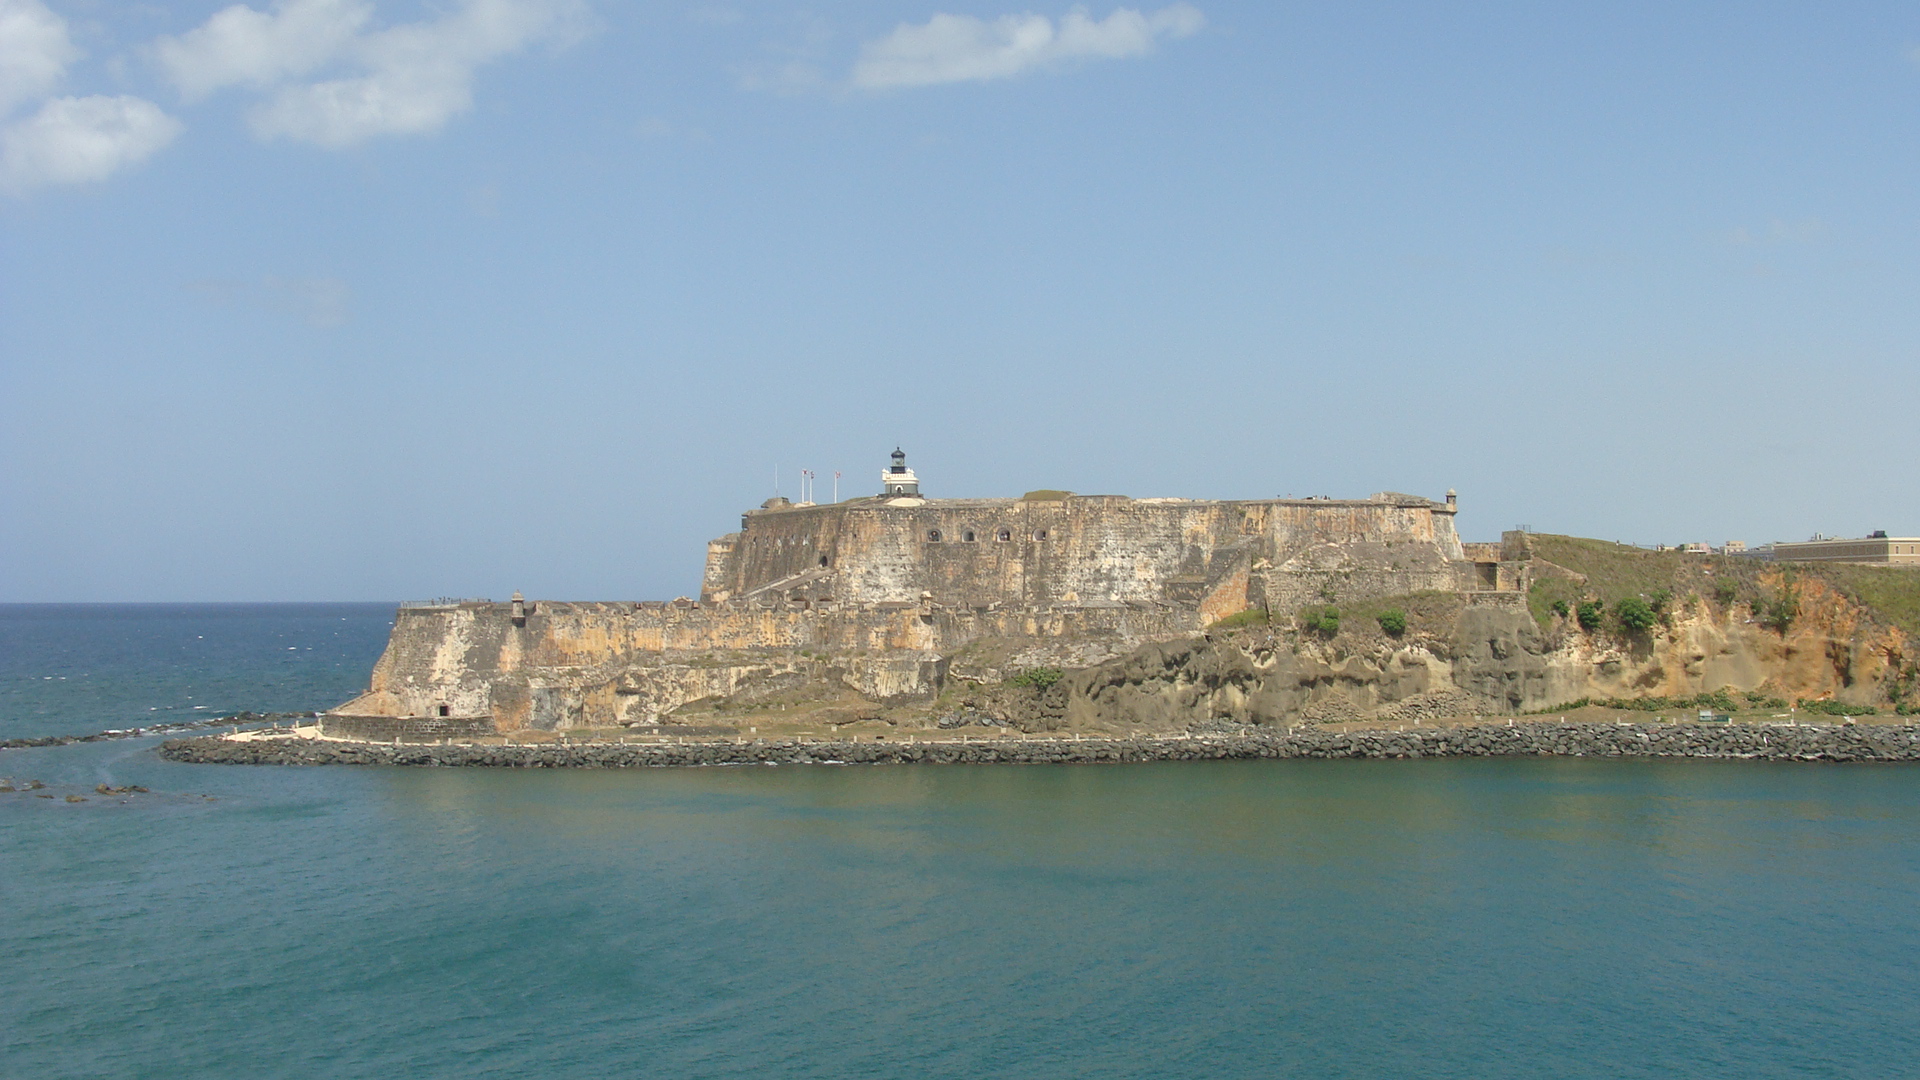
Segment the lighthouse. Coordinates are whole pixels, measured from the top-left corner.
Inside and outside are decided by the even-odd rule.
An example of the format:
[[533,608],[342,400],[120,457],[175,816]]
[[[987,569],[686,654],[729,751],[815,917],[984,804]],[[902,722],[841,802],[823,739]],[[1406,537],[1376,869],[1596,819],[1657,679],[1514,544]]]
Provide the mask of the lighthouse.
[[903,497],[916,498],[920,497],[917,476],[906,466],[906,456],[902,449],[897,448],[891,455],[891,465],[883,471],[883,497]]

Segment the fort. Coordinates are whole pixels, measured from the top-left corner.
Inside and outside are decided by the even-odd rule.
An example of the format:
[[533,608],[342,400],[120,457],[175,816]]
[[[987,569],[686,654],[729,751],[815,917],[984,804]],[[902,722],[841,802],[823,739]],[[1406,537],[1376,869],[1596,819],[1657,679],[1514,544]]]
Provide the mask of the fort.
[[1507,531],[1498,543],[1462,543],[1456,527],[1459,503],[1385,491],[1363,499],[1196,500],[1034,491],[1015,499],[932,499],[896,449],[875,495],[820,505],[774,498],[741,516],[740,529],[709,542],[699,596],[657,602],[445,601],[403,605],[365,693],[321,716],[318,735],[351,741],[423,743],[587,738],[881,740],[965,727],[1009,735],[1191,736],[1355,722],[1394,725],[1538,712],[1578,702],[1728,713],[1807,708],[1865,714],[1920,711],[1920,667],[1908,640],[1920,627],[1920,570],[1805,563],[1792,566],[1710,553],[1655,552],[1573,537]]
[[952,677],[1002,676],[1010,663],[1077,668],[1113,659],[1145,643],[1187,638],[1243,611],[1283,617],[1306,607],[1425,592],[1459,593],[1483,604],[1521,606],[1526,563],[1503,545],[1462,545],[1455,528],[1457,503],[1385,491],[1365,499],[1204,500],[1031,492],[1019,499],[927,498],[898,449],[881,473],[881,493],[820,506],[774,498],[742,516],[740,530],[709,542],[700,597],[654,602],[459,601],[404,605],[366,693],[326,714],[326,727],[347,736],[432,738],[483,732],[661,724],[691,702],[822,681],[879,703],[932,699]]

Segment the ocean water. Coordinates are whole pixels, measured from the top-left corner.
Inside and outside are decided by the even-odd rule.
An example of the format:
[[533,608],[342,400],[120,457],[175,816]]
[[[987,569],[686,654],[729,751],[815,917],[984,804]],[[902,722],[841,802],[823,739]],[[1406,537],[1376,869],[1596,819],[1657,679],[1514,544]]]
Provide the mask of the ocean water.
[[[248,768],[172,765],[132,740],[0,753],[0,777],[36,778],[87,803],[0,794],[0,1075],[12,1077],[1528,1077],[1911,1077],[1920,1068],[1920,769],[1705,762],[1493,761],[1171,763],[1076,767],[754,767],[621,772]],[[359,688],[365,671],[269,659],[276,634],[319,649],[320,615],[262,608],[166,617],[222,644],[183,654],[147,611],[75,621],[1,609],[7,729],[34,734],[119,726],[126,716],[218,686],[222,707],[323,707]],[[154,789],[125,799],[90,795],[101,782]],[[92,682],[47,680],[53,655]],[[337,657],[379,650],[363,626]]]
[[363,689],[393,625],[395,604],[0,604],[0,739],[76,734],[181,722],[242,711],[305,711],[338,705]]

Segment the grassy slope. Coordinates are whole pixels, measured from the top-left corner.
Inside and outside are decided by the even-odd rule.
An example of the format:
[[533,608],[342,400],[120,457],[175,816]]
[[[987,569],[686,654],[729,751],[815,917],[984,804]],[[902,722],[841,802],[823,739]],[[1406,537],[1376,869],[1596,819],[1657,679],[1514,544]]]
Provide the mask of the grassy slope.
[[1873,612],[1876,618],[1920,639],[1920,569],[1809,563],[1780,564],[1747,558],[1648,551],[1604,541],[1548,534],[1531,535],[1535,556],[1585,576],[1585,585],[1556,576],[1537,579],[1529,595],[1530,608],[1542,627],[1551,622],[1550,607],[1555,599],[1573,604],[1585,599],[1600,599],[1611,609],[1618,600],[1631,596],[1649,598],[1660,589],[1669,590],[1676,605],[1692,594],[1717,602],[1747,603],[1768,597],[1768,590],[1759,582],[1760,574],[1769,570],[1816,577]]

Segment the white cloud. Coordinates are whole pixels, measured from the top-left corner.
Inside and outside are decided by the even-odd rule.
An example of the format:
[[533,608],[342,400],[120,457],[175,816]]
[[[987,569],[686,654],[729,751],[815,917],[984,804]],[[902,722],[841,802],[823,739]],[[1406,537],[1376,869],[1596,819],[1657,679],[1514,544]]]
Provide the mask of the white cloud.
[[[191,98],[228,86],[249,84],[271,95],[249,113],[251,127],[262,138],[283,137],[330,147],[345,147],[374,136],[428,133],[471,106],[474,75],[479,66],[539,42],[564,42],[579,31],[585,10],[579,0],[464,0],[455,11],[437,19],[369,31],[373,8],[363,0],[283,0],[269,14],[239,5],[222,10],[197,30],[156,44],[156,55],[182,93]],[[328,68],[341,69],[338,77],[309,82],[297,80]]]
[[938,14],[922,25],[901,24],[888,36],[865,44],[852,75],[854,86],[870,89],[998,79],[1080,58],[1121,58],[1149,54],[1160,37],[1177,38],[1193,34],[1205,25],[1204,15],[1190,4],[1180,3],[1149,13],[1121,7],[1102,20],[1092,19],[1084,8],[1075,8],[1057,22],[1036,14],[1009,15],[990,21],[970,16]]
[[152,103],[133,96],[97,96],[49,99],[37,113],[0,130],[0,182],[16,193],[45,185],[82,183],[101,180],[124,166],[140,162],[173,140],[183,126]]
[[0,187],[19,195],[37,187],[98,181],[153,154],[180,134],[181,124],[148,101],[130,96],[47,97],[65,77],[66,67],[82,55],[70,40],[66,21],[37,0],[0,0],[0,119],[26,102],[42,101],[38,111],[0,127]]
[[185,97],[195,100],[224,87],[242,84],[266,86],[287,78],[308,74],[338,57],[372,17],[371,5],[355,0],[283,0],[270,15],[239,4],[216,13],[203,26],[178,37],[162,37],[153,46],[162,69]]
[[79,50],[70,42],[65,21],[37,0],[0,0],[0,116],[4,116],[20,104],[37,99],[51,92],[63,77],[68,64],[79,58]]

